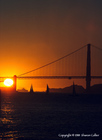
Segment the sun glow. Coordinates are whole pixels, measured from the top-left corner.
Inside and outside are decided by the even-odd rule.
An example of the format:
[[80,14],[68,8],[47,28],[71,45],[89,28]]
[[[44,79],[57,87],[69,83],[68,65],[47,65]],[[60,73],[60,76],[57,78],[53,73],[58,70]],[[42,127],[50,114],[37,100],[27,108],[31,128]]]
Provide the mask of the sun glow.
[[4,85],[8,87],[12,86],[13,84],[13,80],[11,79],[7,79],[4,81]]

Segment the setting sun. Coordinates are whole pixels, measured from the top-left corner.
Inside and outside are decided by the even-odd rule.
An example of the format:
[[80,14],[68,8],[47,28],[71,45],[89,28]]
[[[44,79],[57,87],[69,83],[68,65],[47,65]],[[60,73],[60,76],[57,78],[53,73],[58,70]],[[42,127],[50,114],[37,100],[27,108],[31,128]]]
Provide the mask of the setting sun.
[[4,85],[9,87],[13,85],[13,80],[11,79],[7,79],[4,81]]

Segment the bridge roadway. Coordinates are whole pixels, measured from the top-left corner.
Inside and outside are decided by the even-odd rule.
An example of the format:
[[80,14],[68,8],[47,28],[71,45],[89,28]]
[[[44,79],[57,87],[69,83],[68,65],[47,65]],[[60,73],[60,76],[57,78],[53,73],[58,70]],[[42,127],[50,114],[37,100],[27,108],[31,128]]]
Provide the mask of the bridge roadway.
[[[24,76],[20,77],[16,77],[18,79],[83,79],[87,77],[85,76]],[[102,77],[102,76],[92,76],[89,78],[94,79],[101,79]],[[11,78],[11,79],[15,77],[1,77],[0,78],[2,79]]]

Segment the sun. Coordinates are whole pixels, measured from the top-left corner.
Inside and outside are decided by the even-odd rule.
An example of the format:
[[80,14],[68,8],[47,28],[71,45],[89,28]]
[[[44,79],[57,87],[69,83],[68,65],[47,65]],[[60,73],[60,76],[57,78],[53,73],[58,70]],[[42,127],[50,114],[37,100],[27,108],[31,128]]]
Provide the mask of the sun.
[[12,86],[13,84],[13,80],[11,79],[7,79],[4,81],[4,85],[8,87]]

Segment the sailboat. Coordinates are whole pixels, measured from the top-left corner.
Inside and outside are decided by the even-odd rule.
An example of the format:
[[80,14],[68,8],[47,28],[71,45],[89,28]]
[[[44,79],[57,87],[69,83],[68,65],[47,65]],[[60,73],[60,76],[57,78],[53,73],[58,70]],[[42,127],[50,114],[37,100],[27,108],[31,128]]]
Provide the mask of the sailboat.
[[31,84],[30,93],[31,93],[35,92],[33,90],[33,86]]
[[49,87],[47,83],[47,88],[46,92],[48,95],[49,91]]
[[73,95],[76,95],[75,86],[73,81]]

